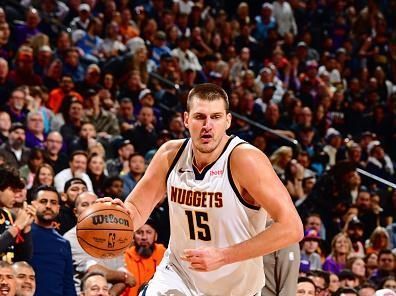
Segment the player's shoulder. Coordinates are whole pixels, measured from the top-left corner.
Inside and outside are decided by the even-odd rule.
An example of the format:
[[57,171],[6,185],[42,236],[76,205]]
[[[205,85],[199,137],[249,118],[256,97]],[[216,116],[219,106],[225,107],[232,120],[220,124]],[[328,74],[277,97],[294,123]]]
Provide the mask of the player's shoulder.
[[238,167],[243,165],[248,167],[251,165],[257,166],[256,165],[268,162],[268,158],[263,151],[260,150],[254,146],[246,142],[244,142],[239,145],[238,145],[232,150],[230,161],[231,159],[231,164],[236,164]]
[[178,152],[182,147],[187,140],[188,139],[178,139],[176,140],[172,140],[168,141],[161,146],[158,151],[158,153],[163,160],[165,159],[169,162],[171,163],[176,156]]

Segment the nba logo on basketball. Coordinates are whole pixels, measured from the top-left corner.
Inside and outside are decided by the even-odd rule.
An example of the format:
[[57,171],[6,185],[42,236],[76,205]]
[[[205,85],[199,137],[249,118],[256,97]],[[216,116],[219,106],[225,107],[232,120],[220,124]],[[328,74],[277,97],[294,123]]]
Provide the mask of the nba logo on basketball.
[[219,176],[223,175],[223,170],[211,170],[210,172],[210,176]]

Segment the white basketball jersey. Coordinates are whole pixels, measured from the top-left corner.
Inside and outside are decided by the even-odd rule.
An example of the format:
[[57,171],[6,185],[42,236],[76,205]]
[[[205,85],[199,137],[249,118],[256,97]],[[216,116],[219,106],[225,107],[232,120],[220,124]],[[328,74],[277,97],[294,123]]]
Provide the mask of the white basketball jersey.
[[226,265],[217,270],[209,272],[197,272],[189,269],[189,263],[182,261],[180,257],[185,249],[191,249],[203,247],[227,247],[249,239],[265,229],[266,221],[266,211],[259,207],[254,207],[243,200],[234,183],[230,171],[230,154],[236,146],[245,142],[237,137],[231,136],[219,158],[200,173],[193,167],[193,155],[191,138],[185,141],[179,151],[168,173],[167,184],[171,230],[171,237],[168,250],[169,262],[186,282],[193,295],[225,295],[248,296],[253,295],[261,290],[265,282],[263,262],[261,257]]

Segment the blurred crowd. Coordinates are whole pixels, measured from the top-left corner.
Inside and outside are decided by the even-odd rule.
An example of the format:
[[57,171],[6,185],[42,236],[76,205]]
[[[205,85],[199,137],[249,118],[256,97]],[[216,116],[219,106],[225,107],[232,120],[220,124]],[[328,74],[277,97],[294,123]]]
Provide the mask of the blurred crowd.
[[[254,145],[268,156],[275,170],[287,188],[305,224],[305,236],[301,243],[300,286],[319,295],[387,295],[375,290],[388,289],[396,291],[396,189],[395,180],[396,132],[396,0],[280,0],[268,1],[158,0],[2,0],[0,6],[0,163],[4,168],[0,168],[0,257],[9,263],[22,262],[17,267],[1,263],[0,270],[13,271],[34,266],[36,296],[89,294],[90,279],[112,283],[109,295],[137,295],[139,287],[150,278],[170,238],[166,199],[158,205],[147,224],[135,233],[135,245],[121,258],[101,260],[88,256],[77,243],[75,231],[76,217],[98,197],[108,196],[124,200],[140,179],[157,149],[167,140],[189,137],[182,120],[187,94],[194,85],[209,82],[222,86],[229,95],[230,109],[236,116],[229,131]],[[145,267],[144,271],[136,267],[140,264]]]

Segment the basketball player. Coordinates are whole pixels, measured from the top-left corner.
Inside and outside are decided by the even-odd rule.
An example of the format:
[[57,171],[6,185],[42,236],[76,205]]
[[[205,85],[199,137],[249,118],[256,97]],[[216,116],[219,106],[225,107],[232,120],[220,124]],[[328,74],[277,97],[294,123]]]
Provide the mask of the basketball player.
[[[302,238],[303,232],[302,224],[286,189],[276,175],[268,159],[262,152],[238,138],[225,134],[231,123],[227,94],[223,89],[213,84],[201,84],[190,90],[187,101],[187,110],[184,114],[184,122],[190,133],[191,139],[169,141],[161,146],[151,162],[144,176],[129,195],[124,204],[130,213],[134,224],[134,229],[138,229],[143,225],[158,202],[167,194],[169,201],[171,236],[169,247],[153,278],[140,295],[239,295],[248,296],[259,295],[264,283],[263,261],[262,256],[298,241]],[[267,211],[275,222],[265,230]],[[113,202],[122,205],[122,201],[118,200]],[[109,197],[101,201],[112,201]]]

